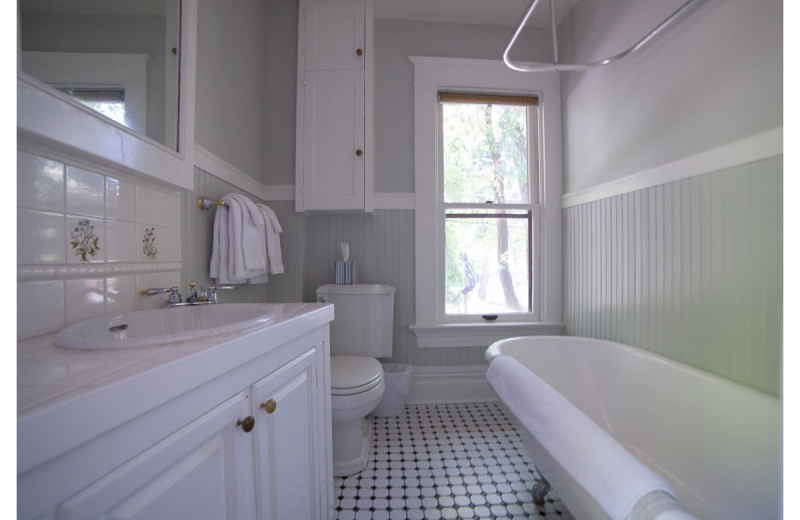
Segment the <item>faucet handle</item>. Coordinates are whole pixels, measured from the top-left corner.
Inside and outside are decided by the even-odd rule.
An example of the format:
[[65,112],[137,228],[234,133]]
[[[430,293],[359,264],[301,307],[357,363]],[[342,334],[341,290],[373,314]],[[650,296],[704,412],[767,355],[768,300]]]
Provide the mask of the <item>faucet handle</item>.
[[237,285],[214,285],[209,288],[210,290],[215,292],[218,290],[230,290],[235,291],[239,290]]
[[219,301],[217,295],[217,290],[227,290],[238,291],[238,285],[215,285],[208,288],[208,301],[211,302],[216,303]]
[[174,287],[162,288],[151,288],[145,289],[141,291],[141,295],[146,296],[152,296],[162,294],[169,293],[168,302],[171,305],[181,303],[182,297],[179,291],[179,287],[173,286]]
[[172,287],[164,288],[150,288],[141,290],[141,295],[146,296],[152,296],[162,294],[164,294],[168,292],[173,293],[178,293],[179,289],[176,285]]

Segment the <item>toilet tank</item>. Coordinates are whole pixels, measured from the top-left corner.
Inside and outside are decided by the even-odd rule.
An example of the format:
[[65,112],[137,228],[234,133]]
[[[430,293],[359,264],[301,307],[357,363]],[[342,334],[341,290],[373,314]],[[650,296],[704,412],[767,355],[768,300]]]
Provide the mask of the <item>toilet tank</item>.
[[317,288],[317,302],[334,303],[334,321],[330,324],[331,355],[356,355],[374,357],[392,357],[393,321],[393,308],[395,289],[391,286],[383,284],[329,284]]

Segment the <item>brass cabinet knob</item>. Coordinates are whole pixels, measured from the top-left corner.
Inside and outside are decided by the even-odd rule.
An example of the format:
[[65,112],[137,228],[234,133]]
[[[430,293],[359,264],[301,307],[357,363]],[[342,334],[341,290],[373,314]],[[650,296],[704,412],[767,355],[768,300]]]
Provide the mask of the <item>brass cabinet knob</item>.
[[270,399],[264,403],[263,403],[259,406],[265,410],[267,414],[271,414],[276,410],[277,404],[275,400],[271,399]]
[[237,426],[241,426],[243,431],[247,434],[253,430],[255,424],[255,420],[251,415],[242,420],[237,421]]
[[359,47],[356,51],[356,53],[359,57],[360,56],[363,54],[363,50],[360,48]]
[[360,149],[356,150],[356,156],[361,156],[363,153],[364,152]]

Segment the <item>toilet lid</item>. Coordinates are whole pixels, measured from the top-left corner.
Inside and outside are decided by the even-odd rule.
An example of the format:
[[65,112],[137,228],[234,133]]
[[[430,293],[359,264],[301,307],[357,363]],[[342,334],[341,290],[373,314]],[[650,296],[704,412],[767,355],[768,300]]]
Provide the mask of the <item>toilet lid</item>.
[[381,365],[376,359],[363,356],[331,356],[330,361],[331,382],[332,394],[337,395],[347,395],[366,391],[381,383],[383,376],[383,370]]

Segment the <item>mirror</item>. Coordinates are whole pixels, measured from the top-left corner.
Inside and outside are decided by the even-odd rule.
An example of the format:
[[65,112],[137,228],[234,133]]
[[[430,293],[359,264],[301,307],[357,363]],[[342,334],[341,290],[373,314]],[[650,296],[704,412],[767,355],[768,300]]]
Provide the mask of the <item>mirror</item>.
[[173,150],[178,151],[180,40],[180,0],[19,0],[19,32],[21,70],[103,115]]

